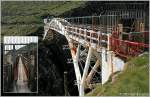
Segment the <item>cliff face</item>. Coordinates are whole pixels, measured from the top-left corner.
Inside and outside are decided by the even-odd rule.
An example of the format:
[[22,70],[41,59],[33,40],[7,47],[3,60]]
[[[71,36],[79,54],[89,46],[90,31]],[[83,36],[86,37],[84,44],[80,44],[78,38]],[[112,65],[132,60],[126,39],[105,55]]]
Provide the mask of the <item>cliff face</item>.
[[67,59],[70,58],[71,58],[70,51],[71,50],[63,50],[63,45],[67,45],[68,44],[66,38],[63,36],[59,34],[56,33],[58,32],[52,32],[54,35],[53,39],[46,40],[42,41],[39,42],[39,58],[38,56],[39,64],[39,84],[39,91],[38,95],[60,95],[65,95],[64,90],[64,72],[67,72],[67,84],[68,90],[70,95],[78,95],[77,91],[77,87],[74,84],[75,76],[74,71],[73,64],[67,64]]
[[[49,43],[45,45],[42,44],[44,43],[40,43],[39,46],[40,46],[39,51],[39,79],[38,77],[39,81],[39,95],[64,95],[63,88],[63,69],[64,69],[62,60],[59,58],[61,57],[57,55],[61,53],[60,52],[59,48],[55,44],[51,42],[52,43]],[[49,42],[48,40],[47,42]]]

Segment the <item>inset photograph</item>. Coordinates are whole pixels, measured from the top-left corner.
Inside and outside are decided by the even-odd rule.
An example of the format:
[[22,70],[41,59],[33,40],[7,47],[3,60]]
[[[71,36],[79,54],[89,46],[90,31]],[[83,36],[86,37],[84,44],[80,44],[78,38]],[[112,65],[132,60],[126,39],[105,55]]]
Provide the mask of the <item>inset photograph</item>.
[[37,46],[38,48],[38,37],[34,36],[4,36],[3,44],[2,48],[3,52],[3,89],[3,93],[34,93],[38,92],[38,79],[37,81],[38,74],[37,55],[38,51]]

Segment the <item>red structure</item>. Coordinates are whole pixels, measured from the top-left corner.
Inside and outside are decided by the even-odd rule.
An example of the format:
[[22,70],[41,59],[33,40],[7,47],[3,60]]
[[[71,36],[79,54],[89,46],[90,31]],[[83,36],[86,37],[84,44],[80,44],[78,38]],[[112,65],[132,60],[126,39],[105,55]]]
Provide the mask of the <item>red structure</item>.
[[131,41],[130,40],[135,40],[135,38],[139,35],[144,37],[142,37],[144,41],[146,39],[148,38],[148,32],[140,32],[143,34],[139,34],[135,35],[129,34],[129,40],[124,40],[119,39],[119,34],[113,33],[112,32],[112,36],[110,38],[110,49],[115,52],[115,53],[124,57],[131,56],[136,56],[141,53],[146,49],[144,48],[149,48],[149,44],[145,44],[145,41],[141,42]]

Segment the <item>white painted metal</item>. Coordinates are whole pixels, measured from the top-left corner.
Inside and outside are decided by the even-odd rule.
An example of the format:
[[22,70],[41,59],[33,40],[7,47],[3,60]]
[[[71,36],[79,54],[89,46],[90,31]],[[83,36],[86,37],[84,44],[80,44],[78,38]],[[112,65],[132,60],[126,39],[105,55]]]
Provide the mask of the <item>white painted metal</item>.
[[[57,18],[52,19],[49,23],[45,24],[50,27],[52,26],[52,27],[58,27],[57,31],[58,30],[59,33],[64,35],[64,26],[57,20]],[[46,29],[46,31],[44,32],[44,36],[43,39],[45,39],[46,35],[47,35],[49,29]],[[60,29],[59,31],[58,29]],[[57,26],[54,26],[57,25]],[[53,28],[56,29],[56,28]],[[61,31],[60,31],[61,30]]]
[[[104,84],[108,81],[111,74],[117,72],[118,71],[122,71],[124,67],[124,63],[125,65],[124,61],[123,61],[119,58],[114,56],[112,51],[107,51],[106,48],[103,48],[102,51],[101,56],[102,54],[102,64],[101,68],[102,72],[101,70],[102,76],[102,84]],[[113,73],[112,71],[113,68]],[[107,61],[106,59],[107,57]]]
[[76,52],[72,49],[73,47],[73,43],[71,42],[69,42],[69,46],[71,50],[71,54],[72,56],[74,66],[76,78],[78,87],[78,91],[80,87],[80,85],[81,75],[79,67],[78,62],[80,51],[80,45],[78,46],[77,53],[74,53]]
[[102,62],[101,71],[102,69],[101,73],[102,71],[102,83],[103,85],[106,81],[107,83],[107,79],[108,81],[110,74],[111,76],[111,65],[109,59],[110,61],[110,53],[107,53],[109,52],[105,49],[107,48],[102,48],[102,54],[101,52]]
[[[92,57],[92,54],[96,54],[95,51],[98,51],[97,54],[101,53],[101,57],[98,55],[96,55],[96,56],[98,60],[102,61],[101,67],[102,79],[102,84],[103,84],[108,81],[109,77],[112,73],[112,67],[114,68],[114,72],[121,70],[122,70],[122,66],[124,66],[124,62],[118,58],[117,59],[114,55],[111,60],[112,53],[108,50],[110,50],[109,43],[110,39],[109,41],[110,34],[102,33],[100,34],[105,35],[107,35],[108,41],[103,40],[99,40],[100,35],[99,37],[98,35],[98,43],[107,43],[107,48],[102,47],[98,48],[97,49],[96,43],[92,42],[90,42],[87,41],[88,36],[91,40],[92,37],[90,37],[85,34],[87,32],[91,33],[92,30],[84,29],[80,28],[80,32],[78,34],[77,31],[78,27],[70,27],[70,22],[69,24],[66,20],[58,18],[54,18],[48,23],[45,24],[47,25],[44,28],[45,31],[43,39],[45,39],[45,38],[47,34],[49,29],[54,30],[63,35],[67,38],[71,52],[74,66],[76,77],[78,87],[80,96],[84,96],[84,86],[87,78],[88,68],[89,70],[90,61]],[[80,54],[80,45],[82,45],[90,48],[88,52],[86,61],[85,66],[83,71],[83,75],[81,78],[81,75],[78,63],[79,59],[79,55],[83,55],[82,54],[82,53]],[[74,51],[73,45],[74,45],[72,41],[71,40],[77,41],[79,44],[77,50],[77,52]],[[94,69],[98,66],[96,65],[100,63],[98,62],[96,62],[95,66],[92,68]],[[64,27],[72,29],[71,31],[69,30],[68,32]],[[90,77],[93,73],[93,71],[91,71],[89,75]],[[85,31],[84,32],[84,35],[81,34],[81,31]],[[65,22],[68,25],[63,25]],[[79,37],[73,34],[80,35]],[[92,39],[96,40],[96,38],[94,38]],[[75,32],[72,30],[75,29]],[[82,35],[84,38],[81,38]],[[118,63],[120,64],[122,65],[118,65]],[[70,31],[71,33],[71,34],[69,33]],[[88,77],[89,79],[91,78],[89,77]],[[113,62],[113,67],[112,65]],[[44,21],[46,22],[46,20]],[[97,31],[96,33],[98,33]],[[63,24],[62,23],[63,21]]]
[[109,52],[110,48],[110,34],[107,34],[108,41],[107,44],[107,49]]
[[78,89],[78,91],[80,87],[81,75],[78,62],[79,61],[80,51],[80,44],[78,44],[77,52],[74,60],[74,65],[76,66],[74,66],[76,70],[76,74],[77,78],[76,76],[77,79]]
[[88,55],[86,61],[84,69],[83,74],[81,81],[80,87],[79,96],[84,96],[84,87],[86,78],[88,71],[90,63],[90,61],[92,53],[92,47],[89,47]]
[[98,59],[90,72],[87,77],[87,84],[90,84],[91,78],[92,80],[93,75],[100,65],[100,60]]

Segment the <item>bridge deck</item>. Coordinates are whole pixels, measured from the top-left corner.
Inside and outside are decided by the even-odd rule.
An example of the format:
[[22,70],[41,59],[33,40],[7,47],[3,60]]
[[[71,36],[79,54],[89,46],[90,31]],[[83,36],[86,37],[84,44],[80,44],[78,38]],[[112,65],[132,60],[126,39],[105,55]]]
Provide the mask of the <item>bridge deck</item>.
[[[100,25],[82,24],[71,24],[66,22],[62,22],[65,20],[58,19],[57,23],[58,22],[60,21],[61,25],[61,27],[65,27],[63,29],[58,26],[54,25],[49,25],[49,23],[46,23],[48,24],[44,27],[47,29],[48,32],[48,29],[51,29],[61,33],[62,32],[66,32],[62,34],[69,38],[78,42],[81,44],[88,45],[86,46],[91,46],[98,51],[103,47],[108,48],[108,50],[111,50],[115,52],[115,53],[125,57],[130,56],[135,56],[141,53],[147,48],[149,47],[149,45],[144,43],[145,42],[140,42],[120,39],[121,36],[122,38],[122,33],[124,32],[120,32],[120,29],[118,28],[119,26],[123,27],[120,25],[117,27],[113,26]],[[150,33],[148,32],[141,32],[144,37],[143,37],[145,40],[145,33]],[[131,37],[132,35],[132,33],[127,33],[128,37]],[[127,29],[131,29],[133,28],[127,27],[124,28]]]

